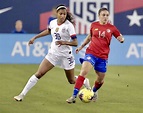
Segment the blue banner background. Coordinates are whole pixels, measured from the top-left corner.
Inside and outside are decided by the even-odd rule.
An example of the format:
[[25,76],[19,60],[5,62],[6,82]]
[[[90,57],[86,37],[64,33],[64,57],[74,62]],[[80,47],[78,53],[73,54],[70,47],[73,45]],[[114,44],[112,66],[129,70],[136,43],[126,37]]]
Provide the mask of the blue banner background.
[[[3,64],[7,63],[18,64],[36,64],[41,62],[44,57],[47,53],[50,46],[51,38],[51,36],[46,36],[36,40],[34,44],[29,47],[27,44],[27,43],[31,37],[32,38],[35,34],[0,34],[0,63]],[[113,37],[110,47],[111,49],[108,62],[109,65],[143,65],[143,40],[142,38],[143,36],[129,36],[125,35],[125,43],[122,44],[120,43]],[[75,47],[73,47],[73,52],[75,56],[76,64],[80,64],[79,59],[79,58],[84,56],[85,48],[82,49],[79,53],[80,54],[75,54]],[[77,35],[79,44],[80,45],[86,36],[87,35]]]

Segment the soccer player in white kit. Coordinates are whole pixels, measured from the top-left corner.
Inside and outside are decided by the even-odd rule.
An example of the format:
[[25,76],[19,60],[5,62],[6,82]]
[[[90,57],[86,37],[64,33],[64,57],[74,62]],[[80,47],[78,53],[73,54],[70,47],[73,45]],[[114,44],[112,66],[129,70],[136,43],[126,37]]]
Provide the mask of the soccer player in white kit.
[[[43,60],[40,65],[36,73],[30,77],[30,78],[22,91],[19,95],[14,97],[15,100],[18,101],[22,101],[24,97],[31,88],[36,84],[39,79],[43,76],[50,70],[54,67],[59,64],[64,70],[69,83],[74,85],[76,78],[74,75],[74,71],[75,63],[74,57],[72,53],[72,46],[77,46],[78,44],[76,35],[73,23],[74,23],[72,16],[67,10],[67,9],[64,5],[60,5],[56,8],[57,10],[57,19],[51,21],[49,26],[48,29],[45,30],[34,37],[30,39],[30,40],[28,43],[29,45],[34,43],[35,39],[51,34],[52,36],[52,40],[51,47],[48,52],[48,53]],[[90,81],[86,78],[84,83],[86,88],[90,88],[89,82]]]

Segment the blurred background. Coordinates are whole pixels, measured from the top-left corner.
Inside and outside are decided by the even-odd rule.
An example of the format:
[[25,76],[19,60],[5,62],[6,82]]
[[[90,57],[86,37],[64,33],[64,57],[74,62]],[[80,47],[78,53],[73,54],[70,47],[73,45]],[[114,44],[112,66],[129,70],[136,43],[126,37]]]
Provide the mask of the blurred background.
[[[51,36],[47,36],[37,40],[34,45],[33,44],[30,48],[27,44],[28,40],[36,34],[42,31],[47,28],[48,24],[48,20],[52,13],[52,8],[60,4],[63,4],[67,6],[70,12],[74,15],[76,24],[75,26],[77,35],[78,36],[79,46],[83,40],[89,32],[91,22],[98,20],[97,12],[101,7],[105,7],[109,9],[110,13],[110,19],[111,23],[115,25],[125,37],[125,44],[120,44],[114,37],[111,44],[111,49],[108,64],[111,65],[143,65],[143,0],[54,0],[53,2],[48,0],[0,0],[0,64],[10,64],[8,63],[16,64],[35,64],[40,63],[43,58],[47,53],[50,46]],[[22,29],[22,33],[15,33],[16,21],[18,23],[19,23]],[[77,55],[75,54],[76,63],[79,64],[78,57],[83,57],[85,48]],[[16,20],[20,20],[19,22]]]

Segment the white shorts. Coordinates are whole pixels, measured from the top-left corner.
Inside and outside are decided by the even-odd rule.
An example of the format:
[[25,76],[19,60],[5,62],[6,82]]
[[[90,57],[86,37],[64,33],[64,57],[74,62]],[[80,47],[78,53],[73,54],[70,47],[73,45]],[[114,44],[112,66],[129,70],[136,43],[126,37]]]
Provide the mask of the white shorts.
[[58,56],[51,53],[48,53],[45,57],[47,60],[55,66],[58,65],[62,68],[66,70],[70,70],[74,68],[75,66],[75,60],[73,55],[71,54],[70,53],[67,57],[63,56]]

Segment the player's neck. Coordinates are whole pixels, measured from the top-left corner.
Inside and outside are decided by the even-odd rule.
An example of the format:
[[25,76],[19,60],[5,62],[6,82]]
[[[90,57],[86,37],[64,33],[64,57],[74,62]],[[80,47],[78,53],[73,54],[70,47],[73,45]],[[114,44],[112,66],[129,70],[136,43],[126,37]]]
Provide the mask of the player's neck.
[[64,21],[58,21],[57,19],[57,24],[59,25],[63,24],[66,20]]
[[100,22],[100,21],[98,22],[102,25],[106,25],[108,23],[106,22]]

